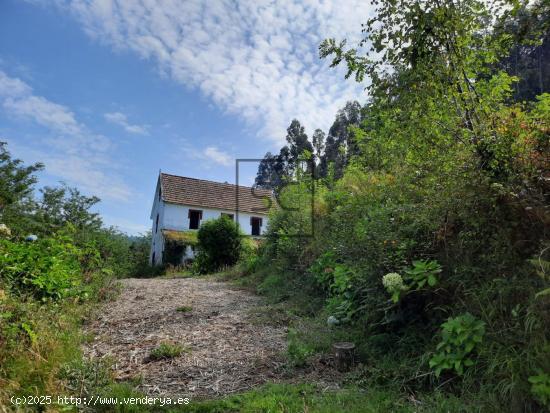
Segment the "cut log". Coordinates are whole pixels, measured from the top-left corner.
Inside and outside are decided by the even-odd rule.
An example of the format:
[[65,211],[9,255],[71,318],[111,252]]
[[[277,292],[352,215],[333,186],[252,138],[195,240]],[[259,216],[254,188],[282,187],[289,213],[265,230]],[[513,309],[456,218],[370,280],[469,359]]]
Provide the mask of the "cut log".
[[340,342],[332,344],[333,346],[335,357],[335,366],[339,371],[344,372],[348,371],[352,368],[354,364],[355,352],[355,344],[350,342]]

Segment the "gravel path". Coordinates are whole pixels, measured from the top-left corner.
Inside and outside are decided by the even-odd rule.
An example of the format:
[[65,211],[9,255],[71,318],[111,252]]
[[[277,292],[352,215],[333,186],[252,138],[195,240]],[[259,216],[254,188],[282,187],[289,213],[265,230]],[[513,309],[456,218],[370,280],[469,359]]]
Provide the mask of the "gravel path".
[[[252,323],[250,316],[254,309],[263,304],[261,298],[242,290],[236,289],[225,283],[194,278],[158,279],[122,279],[122,292],[115,301],[105,304],[94,321],[86,329],[95,336],[94,340],[86,346],[85,353],[91,357],[111,357],[115,362],[115,374],[118,379],[142,378],[139,388],[149,395],[179,395],[193,397],[213,397],[245,390],[280,377],[284,359],[286,327]],[[168,360],[150,361],[148,355],[162,342],[178,343],[188,350],[178,357]],[[184,305],[192,309],[186,312],[176,310]]]

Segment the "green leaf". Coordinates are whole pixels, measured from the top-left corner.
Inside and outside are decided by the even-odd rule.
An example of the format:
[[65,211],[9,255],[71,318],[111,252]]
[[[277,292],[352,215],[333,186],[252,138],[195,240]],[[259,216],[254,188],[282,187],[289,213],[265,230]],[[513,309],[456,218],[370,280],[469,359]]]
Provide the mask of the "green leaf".
[[535,298],[537,298],[537,299],[543,296],[550,295],[550,288],[547,288],[543,290],[538,292],[535,294]]

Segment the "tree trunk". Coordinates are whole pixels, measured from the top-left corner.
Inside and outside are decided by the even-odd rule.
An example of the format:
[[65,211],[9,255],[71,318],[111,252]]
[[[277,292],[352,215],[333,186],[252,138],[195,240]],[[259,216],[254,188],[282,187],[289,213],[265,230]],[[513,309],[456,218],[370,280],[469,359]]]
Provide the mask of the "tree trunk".
[[339,371],[343,372],[348,371],[353,367],[354,363],[355,348],[355,344],[348,342],[340,342],[338,343],[334,343],[333,346],[335,357],[335,366]]

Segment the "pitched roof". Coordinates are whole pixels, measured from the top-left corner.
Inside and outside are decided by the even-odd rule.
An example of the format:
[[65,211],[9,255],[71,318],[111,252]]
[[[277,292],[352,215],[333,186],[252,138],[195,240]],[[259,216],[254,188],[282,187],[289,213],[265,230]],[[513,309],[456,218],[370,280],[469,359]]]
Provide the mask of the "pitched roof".
[[161,173],[160,176],[161,196],[164,201],[170,203],[200,207],[220,209],[233,211],[246,212],[256,214],[267,214],[268,211],[266,198],[273,199],[271,191],[263,189],[210,181]]

